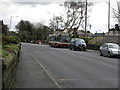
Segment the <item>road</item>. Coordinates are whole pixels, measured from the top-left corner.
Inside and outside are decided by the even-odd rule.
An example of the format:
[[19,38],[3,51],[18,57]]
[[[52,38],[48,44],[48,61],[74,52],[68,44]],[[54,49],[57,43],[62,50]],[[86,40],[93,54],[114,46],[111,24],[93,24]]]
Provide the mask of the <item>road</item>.
[[87,52],[83,51],[72,51],[68,49],[62,48],[56,48],[50,47],[47,45],[40,45],[36,44],[22,43],[22,50],[26,51],[28,53],[34,58],[34,62],[38,62],[36,63],[40,65],[46,70],[47,73],[54,82],[57,83],[58,87],[65,88],[118,88],[118,59],[116,58],[111,58],[100,56],[99,57],[99,53],[95,51],[90,51],[88,50]]

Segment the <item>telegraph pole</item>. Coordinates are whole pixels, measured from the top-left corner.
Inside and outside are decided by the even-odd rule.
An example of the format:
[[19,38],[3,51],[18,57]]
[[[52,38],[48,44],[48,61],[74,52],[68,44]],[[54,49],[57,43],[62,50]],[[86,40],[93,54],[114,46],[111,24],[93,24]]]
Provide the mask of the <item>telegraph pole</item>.
[[108,36],[109,38],[109,34],[110,24],[110,0],[109,0],[108,5]]
[[84,2],[86,2],[85,11],[85,38],[87,35],[87,0]]

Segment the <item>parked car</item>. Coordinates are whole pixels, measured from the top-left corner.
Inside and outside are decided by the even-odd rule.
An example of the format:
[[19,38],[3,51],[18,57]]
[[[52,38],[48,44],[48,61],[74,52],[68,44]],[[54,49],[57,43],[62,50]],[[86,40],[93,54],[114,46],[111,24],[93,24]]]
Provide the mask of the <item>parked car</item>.
[[72,38],[70,42],[70,50],[82,50],[86,51],[86,44],[84,40],[85,39],[76,38]]
[[102,45],[99,50],[101,57],[102,55],[105,56],[111,57],[116,55],[120,56],[120,46],[118,44],[112,43],[106,43]]

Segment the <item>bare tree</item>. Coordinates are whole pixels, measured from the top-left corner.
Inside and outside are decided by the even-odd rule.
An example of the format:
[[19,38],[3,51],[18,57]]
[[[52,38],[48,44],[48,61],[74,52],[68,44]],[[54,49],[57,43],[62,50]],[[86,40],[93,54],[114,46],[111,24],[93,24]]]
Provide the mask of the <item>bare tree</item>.
[[[76,32],[78,29],[80,25],[82,25],[85,20],[86,12],[87,12],[86,9],[86,0],[73,0],[75,1],[68,0],[70,1],[66,1],[64,4],[66,11],[67,16],[67,20],[65,24],[66,29],[68,29],[68,33],[72,33],[70,32],[76,33]],[[90,7],[92,4],[93,3],[87,3],[87,7]]]
[[115,17],[119,24],[120,27],[120,1],[118,2],[117,3],[117,9],[113,8],[112,7],[114,16]]
[[60,16],[53,16],[52,20],[51,18],[50,21],[50,26],[52,29],[56,31],[62,29],[64,26],[63,22],[63,18],[62,15]]
[[115,24],[115,29],[118,30],[118,43],[120,43],[120,39],[119,41],[120,35],[120,1],[118,2],[117,3],[117,9],[111,8],[113,9],[113,13],[118,23],[119,24]]

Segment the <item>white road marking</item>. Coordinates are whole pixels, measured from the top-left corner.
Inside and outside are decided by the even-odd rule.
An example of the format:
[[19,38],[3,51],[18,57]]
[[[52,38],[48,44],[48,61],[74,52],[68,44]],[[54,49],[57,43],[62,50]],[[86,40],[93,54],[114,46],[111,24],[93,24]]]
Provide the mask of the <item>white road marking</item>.
[[73,81],[76,80],[74,81],[79,80],[81,79],[58,79],[61,81]]
[[[59,81],[79,81],[81,79],[69,79],[65,78],[67,79],[64,78],[63,79],[59,79]],[[109,81],[110,80],[119,80],[116,78],[107,78],[103,79],[100,80],[107,80]]]
[[25,51],[29,53],[35,60],[42,68],[48,75],[57,86],[58,88],[62,88],[56,81],[53,77],[44,67],[37,59],[34,55],[32,55],[30,51],[26,49],[23,50],[22,48],[21,51]]
[[44,67],[37,59],[34,55],[31,54],[31,51],[30,54],[36,61],[43,69],[53,81],[57,86],[58,88],[62,88],[61,87],[56,81],[53,77]]

